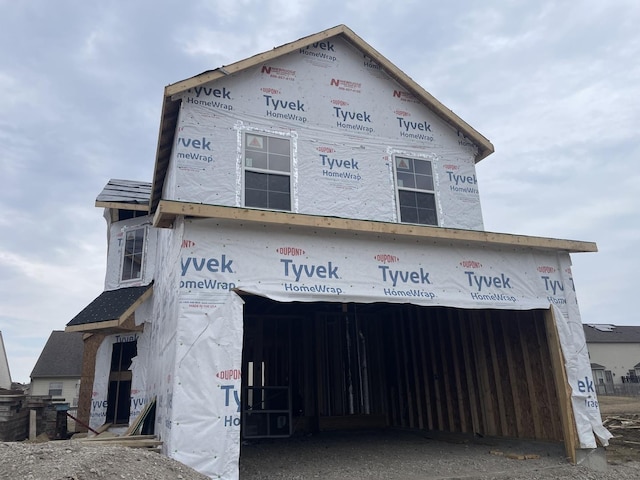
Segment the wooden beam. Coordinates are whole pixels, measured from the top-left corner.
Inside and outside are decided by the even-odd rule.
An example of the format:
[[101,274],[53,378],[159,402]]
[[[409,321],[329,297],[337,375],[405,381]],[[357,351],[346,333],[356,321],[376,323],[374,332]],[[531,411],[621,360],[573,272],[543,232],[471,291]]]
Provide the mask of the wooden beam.
[[115,202],[95,201],[95,207],[104,208],[116,209],[129,210],[142,211],[149,212],[149,204],[143,204],[120,202]]
[[274,224],[351,232],[358,232],[415,238],[419,237],[429,240],[442,240],[466,244],[477,244],[523,248],[545,249],[572,253],[583,252],[597,252],[597,245],[593,242],[558,239],[489,232],[438,227],[341,218],[262,210],[161,200],[154,215],[153,226],[160,228],[170,228],[178,216],[232,220],[255,223]]
[[555,318],[552,307],[545,312],[544,317],[548,344],[552,362],[552,369],[559,402],[558,406],[560,413],[566,454],[569,458],[572,464],[576,464],[577,447],[578,445],[577,432],[571,400],[571,394],[567,376],[564,366],[565,362],[561,347]]

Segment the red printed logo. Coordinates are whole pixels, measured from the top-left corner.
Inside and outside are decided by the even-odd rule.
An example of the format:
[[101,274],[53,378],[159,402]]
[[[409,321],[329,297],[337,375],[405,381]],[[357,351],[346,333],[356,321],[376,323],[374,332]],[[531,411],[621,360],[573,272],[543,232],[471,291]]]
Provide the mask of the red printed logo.
[[380,262],[385,264],[388,263],[395,263],[399,261],[399,257],[396,256],[391,254],[379,254],[374,256],[374,259]]
[[410,116],[412,115],[408,112],[400,110],[395,110],[394,112],[396,115],[406,117],[406,116]]
[[281,93],[280,90],[269,87],[262,87],[260,90],[265,93],[273,94],[276,95]]
[[537,269],[538,272],[543,273],[550,274],[555,272],[556,270],[554,267],[550,266],[541,266],[537,267]]
[[217,378],[225,380],[237,380],[241,378],[241,370],[237,369],[227,369],[229,370],[224,370],[217,373],[216,376]]
[[460,168],[456,165],[449,164],[445,165],[444,166],[445,170],[449,170],[454,171],[459,169]]
[[460,265],[465,268],[469,268],[474,269],[483,267],[481,266],[483,265],[479,262],[471,260],[464,260],[460,262]]
[[189,248],[195,246],[195,242],[186,239],[182,241],[181,248]]
[[333,99],[331,102],[332,104],[340,106],[348,106],[349,104],[348,102],[341,100],[337,99]]
[[317,150],[318,151],[324,153],[334,153],[335,151],[332,147],[322,146],[316,148]]
[[290,246],[286,246],[284,247],[280,247],[276,249],[277,252],[282,255],[289,256],[300,256],[305,254],[306,253],[303,249],[295,247]]

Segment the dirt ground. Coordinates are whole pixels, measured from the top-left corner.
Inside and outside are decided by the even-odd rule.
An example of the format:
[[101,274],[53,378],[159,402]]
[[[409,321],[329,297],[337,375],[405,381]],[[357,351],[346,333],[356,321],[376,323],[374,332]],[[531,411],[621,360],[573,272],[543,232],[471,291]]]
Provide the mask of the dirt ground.
[[[420,479],[457,480],[637,480],[640,476],[640,398],[599,397],[603,419],[611,424],[614,437],[606,450],[607,462],[606,471],[571,465],[565,459],[562,444],[555,444],[465,437],[458,435],[429,435],[425,433],[393,430],[328,433],[312,436],[244,443],[241,448],[240,480],[271,479],[361,479],[416,480]],[[204,480],[204,476],[178,462],[148,450],[122,447],[90,446],[74,440],[39,443],[16,442],[0,444],[0,480],[139,480]]]
[[603,422],[614,436],[606,450],[607,461],[611,464],[615,464],[633,461],[640,462],[640,397],[627,397],[599,396],[598,399]]

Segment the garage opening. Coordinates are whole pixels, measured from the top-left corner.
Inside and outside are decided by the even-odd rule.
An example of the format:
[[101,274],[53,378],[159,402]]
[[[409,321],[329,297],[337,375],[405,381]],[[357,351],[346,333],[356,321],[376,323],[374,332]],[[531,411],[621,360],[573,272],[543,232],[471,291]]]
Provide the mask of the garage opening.
[[281,303],[257,296],[245,296],[244,318],[242,428],[242,438],[263,438],[286,437],[300,433],[359,428],[373,429],[390,427],[555,441],[563,441],[563,430],[549,344],[545,310],[516,311],[504,310],[468,310],[444,307],[423,307],[406,304]]

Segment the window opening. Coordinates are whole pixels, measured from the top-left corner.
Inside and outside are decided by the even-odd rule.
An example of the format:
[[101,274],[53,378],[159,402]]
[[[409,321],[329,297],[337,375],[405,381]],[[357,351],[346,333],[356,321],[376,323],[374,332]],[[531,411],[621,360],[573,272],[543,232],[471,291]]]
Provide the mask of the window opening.
[[245,133],[244,162],[244,206],[287,211],[291,211],[291,164],[290,139],[281,137],[273,137],[251,133]]
[[133,359],[137,354],[137,340],[127,342],[119,342],[114,344],[112,353],[107,402],[107,409],[105,423],[122,424],[128,424],[130,412],[130,397],[131,391],[132,373],[129,369]]
[[414,223],[428,225],[438,225],[437,216],[433,174],[431,161],[397,156],[395,160],[395,166],[398,206],[401,223]]

